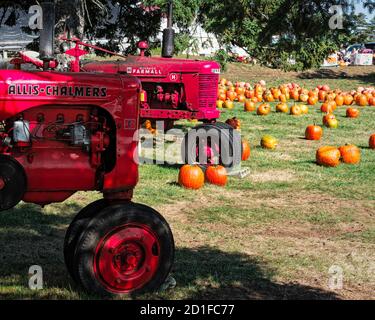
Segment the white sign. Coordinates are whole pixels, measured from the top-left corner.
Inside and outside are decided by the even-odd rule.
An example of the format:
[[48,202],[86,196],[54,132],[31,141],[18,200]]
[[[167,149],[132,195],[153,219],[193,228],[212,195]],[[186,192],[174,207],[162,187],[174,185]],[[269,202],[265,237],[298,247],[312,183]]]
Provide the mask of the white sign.
[[360,53],[356,54],[354,62],[354,65],[365,66],[371,66],[373,63],[373,54],[358,54]]

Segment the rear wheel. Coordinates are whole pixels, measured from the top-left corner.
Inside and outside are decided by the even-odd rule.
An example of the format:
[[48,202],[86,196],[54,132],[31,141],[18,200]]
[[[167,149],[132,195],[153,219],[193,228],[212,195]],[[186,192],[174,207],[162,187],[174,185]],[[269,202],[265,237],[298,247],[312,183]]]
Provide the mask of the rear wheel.
[[217,122],[212,124],[203,124],[196,127],[189,131],[185,136],[182,146],[182,153],[185,163],[192,164],[197,163],[204,168],[210,165],[217,164],[223,165],[225,167],[229,170],[237,166],[241,163],[241,137],[238,131],[233,129],[232,127],[224,123]]
[[174,242],[172,233],[169,226],[163,217],[153,209],[143,205],[131,203],[112,205],[104,209],[97,215],[93,217],[82,234],[76,246],[73,264],[74,271],[81,285],[89,292],[109,296],[156,290],[164,283],[171,269],[174,258]]

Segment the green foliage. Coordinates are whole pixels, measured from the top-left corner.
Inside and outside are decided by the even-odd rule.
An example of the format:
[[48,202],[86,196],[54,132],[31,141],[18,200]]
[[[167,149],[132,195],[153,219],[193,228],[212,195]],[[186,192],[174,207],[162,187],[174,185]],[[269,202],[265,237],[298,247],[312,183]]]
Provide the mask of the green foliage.
[[333,15],[330,11],[331,7],[339,3],[335,0],[298,0],[243,0],[235,2],[206,0],[202,6],[200,13],[200,20],[207,31],[215,34],[223,45],[233,45],[241,47],[263,64],[269,66],[281,68],[288,70],[304,70],[319,67],[328,55],[338,49],[341,45],[352,42],[353,36],[358,28],[360,19],[352,13],[352,1],[340,1],[340,5],[348,12],[344,20],[344,29],[329,29],[329,22]]
[[[175,41],[176,53],[188,52],[188,54],[197,54],[197,40],[191,37],[192,29],[200,22],[207,32],[215,34],[222,48],[237,46],[243,49],[262,64],[287,70],[302,70],[319,67],[328,54],[345,44],[366,42],[374,33],[374,24],[366,20],[364,16],[353,14],[355,2],[348,0],[250,0],[229,1],[202,0],[173,0],[174,8],[174,26],[178,29]],[[167,11],[168,0],[56,0],[57,10],[57,34],[69,29],[73,35],[90,39],[104,38],[110,41],[104,46],[110,50],[131,53],[136,52],[138,40],[148,40],[151,50],[161,46],[157,36],[161,30],[161,18]],[[3,15],[4,11],[0,12],[0,22],[12,25],[17,19],[17,13],[21,10],[26,12],[29,6],[37,1],[15,0],[13,1],[1,1],[0,8],[8,8],[10,13]],[[333,13],[328,9],[337,4],[342,5],[345,10],[344,29],[331,30],[328,25]],[[228,58],[221,49],[214,57],[224,66]],[[370,11],[374,9],[373,1],[366,0],[361,4]]]
[[227,51],[222,49],[221,49],[217,51],[212,58],[212,59],[216,61],[221,65],[221,69],[224,71],[228,70],[227,69],[227,63],[229,62],[230,58]]

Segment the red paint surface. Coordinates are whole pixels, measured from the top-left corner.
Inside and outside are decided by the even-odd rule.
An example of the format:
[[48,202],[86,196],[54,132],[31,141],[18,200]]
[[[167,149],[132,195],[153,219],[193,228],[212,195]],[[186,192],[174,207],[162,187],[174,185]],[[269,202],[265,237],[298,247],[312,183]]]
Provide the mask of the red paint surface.
[[118,293],[125,293],[133,291],[140,288],[151,279],[155,274],[159,265],[160,244],[156,235],[147,226],[138,224],[131,224],[117,228],[106,235],[97,246],[94,261],[94,269],[95,275],[105,288],[111,292]]
[[[27,176],[27,191],[24,201],[43,204],[63,201],[77,191],[84,190],[99,190],[110,196],[114,193],[119,194],[132,194],[127,190],[132,190],[138,182],[138,168],[133,158],[137,145],[134,137],[139,125],[139,100],[140,82],[136,78],[126,75],[102,74],[98,75],[81,73],[31,72],[12,70],[0,70],[0,121],[11,123],[21,117],[30,122],[30,130],[36,137],[43,131],[45,139],[32,139],[32,143],[19,143],[11,148],[1,147],[0,152],[14,157],[24,168]],[[48,136],[50,128],[46,125],[56,120],[58,114],[62,114],[66,123],[76,122],[77,117],[83,118],[88,124],[92,119],[93,110],[100,110],[113,124],[111,129],[113,134],[111,138],[103,132],[96,135],[93,139],[90,151],[83,150],[81,146],[74,146],[64,141],[55,141]],[[111,170],[104,169],[103,151],[111,140],[114,145],[114,151],[110,155],[114,164]],[[70,96],[77,87],[89,92],[91,96]],[[37,118],[41,113],[45,119],[43,125],[37,122]],[[68,87],[68,92],[61,92],[63,87]],[[97,96],[92,96],[95,89]],[[13,134],[9,132],[1,135]]]
[[[213,120],[220,117],[220,112],[216,109],[217,91],[217,86],[219,79],[219,74],[220,66],[217,62],[180,59],[174,59],[154,57],[152,58],[140,56],[130,56],[124,61],[96,62],[87,63],[83,67],[83,71],[110,73],[130,74],[136,76],[141,80],[143,88],[147,93],[147,100],[141,106],[141,118],[164,119],[189,119],[194,118],[200,120]],[[177,93],[178,95],[179,108],[174,104],[170,96]],[[154,93],[158,85],[163,87],[163,92],[158,94]]]

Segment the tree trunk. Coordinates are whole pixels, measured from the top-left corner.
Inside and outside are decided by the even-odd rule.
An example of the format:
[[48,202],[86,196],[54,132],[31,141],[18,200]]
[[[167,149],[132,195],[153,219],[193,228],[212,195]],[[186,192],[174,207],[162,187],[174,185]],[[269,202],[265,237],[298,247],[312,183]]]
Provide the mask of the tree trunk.
[[59,30],[61,32],[67,31],[71,37],[77,37],[81,39],[84,37],[85,19],[84,4],[85,0],[56,0],[56,6],[57,18]]

